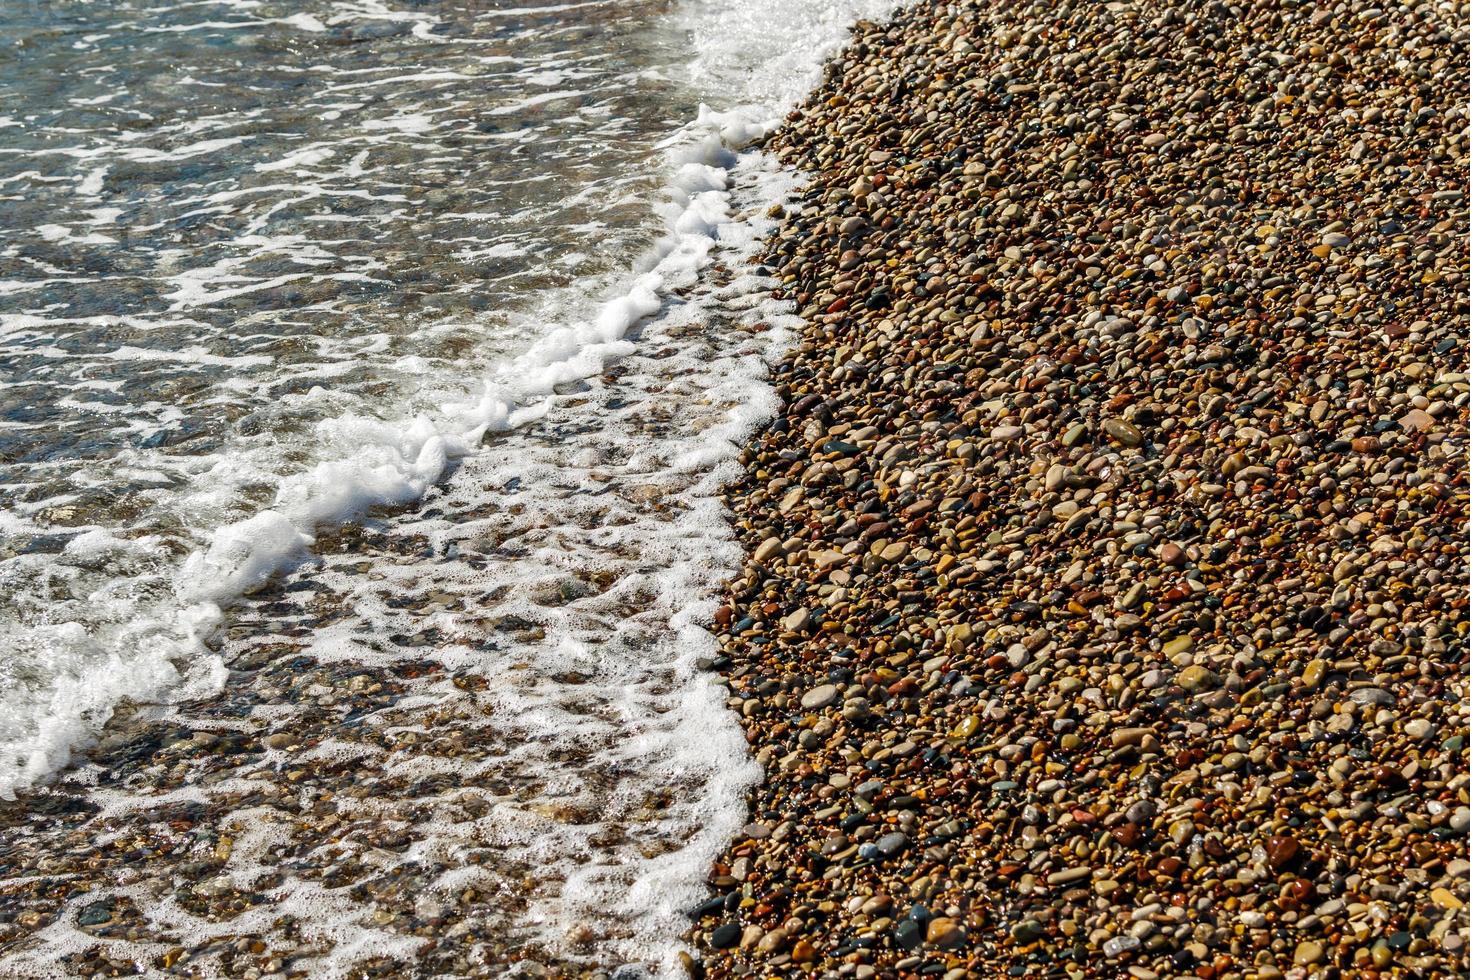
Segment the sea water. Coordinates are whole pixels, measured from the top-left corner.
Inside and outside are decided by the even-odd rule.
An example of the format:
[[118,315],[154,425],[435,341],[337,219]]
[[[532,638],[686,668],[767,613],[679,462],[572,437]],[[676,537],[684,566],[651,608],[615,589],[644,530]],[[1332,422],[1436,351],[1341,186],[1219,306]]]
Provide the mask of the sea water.
[[[251,641],[291,634],[322,664],[394,662],[377,638],[403,635],[401,594],[431,596],[442,663],[496,680],[467,701],[481,739],[498,745],[496,780],[513,770],[535,781],[470,821],[420,820],[423,848],[446,857],[430,890],[447,894],[473,877],[449,858],[469,841],[494,842],[507,868],[551,882],[489,924],[555,947],[577,930],[582,947],[664,965],[709,860],[742,819],[741,795],[757,774],[722,699],[699,670],[717,580],[739,562],[717,502],[739,442],[773,406],[761,378],[793,325],[747,268],[762,211],[796,179],[744,148],[800,96],[851,20],[886,9],[874,0],[619,2],[36,2],[0,8],[0,438],[0,796],[46,785],[123,709],[211,724],[209,705],[252,696],[231,665]],[[392,937],[353,933],[354,903],[288,879],[276,897],[322,927],[322,969],[347,969],[356,955],[409,955]],[[344,522],[366,519],[429,548],[412,559],[325,555],[318,541]],[[309,627],[261,601],[288,579],[352,612]],[[467,697],[430,683],[391,712],[398,727]],[[63,922],[14,961],[42,968],[72,947]],[[114,815],[159,803],[145,785],[95,790]],[[233,858],[240,883],[267,868],[270,834]],[[279,698],[257,697],[242,727],[281,723]],[[642,840],[606,843],[619,823],[651,825]],[[364,752],[323,733],[324,752]],[[546,817],[593,808],[603,820]],[[641,815],[654,796],[664,801],[657,821]],[[531,624],[510,636],[484,622]],[[393,760],[428,773],[436,762]]]

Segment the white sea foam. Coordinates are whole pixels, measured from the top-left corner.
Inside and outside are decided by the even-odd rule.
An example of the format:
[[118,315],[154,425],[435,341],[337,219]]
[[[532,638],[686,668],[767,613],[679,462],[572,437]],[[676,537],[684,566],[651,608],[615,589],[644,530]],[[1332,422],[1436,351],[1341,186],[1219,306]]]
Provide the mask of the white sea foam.
[[691,33],[694,56],[689,65],[690,75],[697,84],[731,92],[743,101],[784,112],[816,84],[823,62],[844,42],[849,26],[860,19],[882,20],[897,6],[898,0],[820,0],[808,3],[792,3],[787,0],[686,0],[676,7],[673,16]]
[[[556,405],[557,389],[602,374],[611,362],[637,350],[629,331],[692,285],[717,248],[732,261],[752,252],[751,227],[731,223],[732,174],[760,166],[742,147],[766,131],[801,93],[853,17],[881,15],[889,2],[838,0],[793,6],[780,0],[689,0],[675,15],[699,53],[688,71],[723,111],[705,109],[665,142],[669,177],[664,234],[613,294],[587,317],[549,316],[522,353],[487,367],[478,385],[442,384],[438,390],[466,392],[404,420],[347,412],[316,423],[311,444],[295,450],[315,461],[283,476],[254,456],[170,460],[190,482],[169,504],[190,526],[199,527],[264,494],[264,506],[201,535],[204,543],[177,566],[168,596],[117,602],[126,615],[94,636],[74,622],[30,626],[18,643],[54,676],[20,717],[0,717],[0,796],[46,777],[94,732],[121,699],[148,700],[217,690],[225,677],[220,658],[204,644],[231,605],[307,555],[319,531],[376,507],[412,504],[482,445],[486,436],[573,409]],[[583,472],[588,493],[597,490],[598,459],[610,448],[635,454],[630,473],[694,475],[679,521],[593,535],[593,545],[636,541],[644,560],[629,571],[628,596],[643,584],[659,597],[649,632],[668,631],[655,652],[639,652],[632,623],[626,660],[597,662],[608,715],[631,725],[606,761],[671,782],[689,780],[690,797],[670,819],[688,831],[688,845],[617,868],[588,859],[587,830],[542,820],[513,801],[497,801],[493,821],[475,829],[514,853],[555,866],[568,880],[537,908],[548,942],[559,942],[568,926],[609,907],[637,927],[611,943],[620,954],[676,971],[675,945],[708,863],[741,821],[741,797],[755,774],[734,721],[693,664],[713,643],[700,625],[712,611],[711,584],[740,560],[718,505],[718,486],[734,474],[735,446],[775,406],[760,378],[785,335],[777,329],[715,377],[683,362],[688,377],[668,376],[664,395],[727,406],[711,429],[635,446],[568,445],[567,471]],[[513,675],[490,696],[528,767],[552,745],[592,723],[546,692],[555,668],[583,666],[599,657],[580,623],[545,654],[539,687],[516,687]],[[284,893],[271,918],[288,906],[307,921],[302,934],[334,946],[319,975],[341,974],[363,950],[410,956],[392,936],[353,919],[341,897],[297,883]],[[182,268],[167,278],[175,311],[299,282],[296,271],[244,275],[228,256],[202,268]],[[360,192],[318,183],[308,172],[340,155],[361,178],[372,159],[340,144],[300,147],[253,166],[258,173],[289,172],[291,203]],[[159,561],[161,536],[120,538],[105,528],[90,528],[73,537],[61,557],[80,564],[112,563],[123,572]],[[354,368],[349,344],[335,344],[336,360],[310,367],[281,365],[281,377],[321,383],[286,389],[275,401],[286,410],[341,405],[331,379]],[[77,158],[172,163],[240,145],[233,137],[189,143],[177,150],[75,148]],[[433,116],[406,105],[358,138],[370,141],[420,135],[433,128]],[[365,659],[372,654],[345,631],[325,630],[312,641],[315,656]],[[269,831],[240,844],[233,874],[250,876],[268,862]],[[269,353],[216,354],[184,347],[184,355],[242,367],[273,363]],[[54,325],[47,315],[0,315],[0,333],[8,337]],[[263,240],[252,253],[308,261],[310,242]],[[200,206],[218,208],[283,188],[255,186],[210,193]],[[770,174],[746,205],[756,210],[790,183]],[[81,192],[100,192],[109,164],[92,163]],[[547,569],[533,562],[503,574],[534,585]],[[577,92],[555,91],[521,98],[515,112],[551,99],[576,98]],[[150,432],[177,418],[161,403],[139,431]],[[109,603],[125,573],[80,602]],[[548,314],[578,308],[575,294],[542,302]],[[486,140],[534,140],[530,130],[483,134]],[[481,252],[510,257],[526,252],[511,240]],[[484,652],[447,648],[438,657],[483,660]],[[355,339],[361,350],[391,347],[384,335]],[[446,893],[465,885],[461,868],[438,882]],[[418,38],[434,37],[429,19],[410,15]],[[122,345],[113,353],[152,364],[136,345]],[[508,602],[500,611],[546,617],[545,611]],[[50,935],[57,952],[73,940],[60,925]],[[413,375],[426,373],[423,359],[397,358]],[[413,201],[401,188],[383,188],[379,196]],[[756,302],[753,288],[719,300]],[[6,566],[17,574],[55,556]],[[580,227],[589,232],[604,226],[594,211]],[[701,310],[686,305],[679,315],[696,323]],[[495,484],[482,459],[477,472],[485,485]],[[216,927],[189,918],[190,933]],[[377,5],[372,16],[392,20],[394,12]],[[17,510],[18,534],[34,529]],[[558,474],[549,467],[538,474],[550,486]],[[541,561],[557,562],[553,539]],[[662,670],[656,685],[639,669]],[[612,618],[610,601],[597,622]]]
[[743,104],[719,113],[702,106],[696,119],[666,141],[678,166],[668,188],[677,207],[654,253],[639,263],[653,268],[633,280],[625,292],[608,300],[591,320],[552,327],[522,355],[493,369],[477,402],[446,405],[438,417],[420,416],[401,426],[352,417],[326,421],[318,427],[323,443],[344,451],[344,456],[281,482],[273,509],[217,531],[208,549],[190,556],[180,580],[181,597],[223,603],[281,568],[309,545],[315,526],[349,519],[372,507],[411,502],[442,477],[450,461],[472,451],[487,432],[504,431],[538,415],[556,386],[598,374],[609,361],[631,349],[622,338],[635,323],[657,310],[670,285],[687,284],[704,262],[729,211],[729,169],[737,162],[733,152],[776,126],[780,114],[811,84],[823,58],[842,42],[847,25],[857,18],[879,16],[893,8],[893,0],[830,0],[793,9],[781,0],[691,0],[681,10],[695,36],[694,76],[716,81]]
[[280,482],[273,508],[215,531],[207,548],[190,555],[178,579],[178,593],[189,615],[197,615],[196,608],[225,606],[296,561],[311,546],[318,525],[339,523],[375,507],[409,504],[442,478],[450,462],[472,451],[488,432],[504,431],[541,416],[556,387],[600,373],[609,361],[633,349],[623,338],[634,323],[657,311],[669,287],[688,284],[706,259],[720,224],[729,218],[728,169],[736,160],[731,151],[765,132],[770,119],[746,107],[718,114],[702,107],[699,117],[670,142],[679,165],[670,184],[671,197],[680,205],[649,262],[653,268],[634,279],[625,292],[606,301],[592,319],[549,328],[524,354],[492,370],[477,401],[446,405],[437,418],[423,415],[400,425],[351,416],[323,421],[318,428],[319,441],[343,454]]
[[[484,684],[463,689],[430,672],[348,730],[307,720],[295,698],[214,716],[185,707],[169,720],[193,730],[298,731],[311,746],[288,754],[293,767],[345,761],[386,788],[368,795],[341,793],[332,807],[344,826],[403,828],[398,853],[359,845],[354,833],[338,845],[384,876],[414,881],[415,913],[432,920],[450,906],[467,929],[606,964],[645,965],[664,976],[678,976],[678,942],[710,861],[743,821],[741,798],[758,774],[737,723],[700,664],[718,652],[703,626],[714,610],[711,583],[736,570],[742,557],[718,499],[742,442],[775,405],[764,375],[798,321],[766,297],[771,280],[740,273],[765,221],[718,224],[715,254],[729,285],[687,280],[645,325],[619,380],[599,380],[557,400],[541,431],[510,433],[470,460],[427,512],[395,521],[391,535],[426,542],[415,556],[374,562],[371,576],[349,570],[364,555],[330,555],[312,578],[349,617],[316,628],[298,641],[306,659],[352,671],[393,669],[408,652],[382,640],[432,628],[454,639],[410,653]],[[364,956],[386,956],[405,974],[426,973],[421,943],[408,944],[374,920],[376,909],[352,890],[324,887],[311,869],[280,871],[282,849],[315,864],[335,848],[305,848],[297,835],[308,825],[275,806],[251,804],[217,823],[235,838],[228,862],[210,882],[263,892],[266,900],[224,923],[201,919],[147,880],[89,893],[86,902],[126,896],[150,924],[167,924],[191,950],[214,938],[254,938],[280,949],[279,926],[289,914],[299,967],[318,977],[347,977]],[[211,807],[226,797],[260,799],[287,755],[273,752],[235,772],[170,791],[112,782],[91,794],[112,826],[186,802]],[[740,208],[760,211],[794,183],[767,160],[747,153],[733,170]],[[6,967],[44,967],[93,939],[74,927],[71,910]],[[382,747],[404,736],[434,738],[433,717],[451,717],[470,750],[462,754],[386,753]],[[505,646],[475,626],[487,617],[513,617],[539,626],[545,637]],[[217,958],[230,942],[190,957],[193,968],[206,975],[229,972]],[[493,896],[513,887],[521,907],[461,898],[470,889]],[[106,552],[107,538],[88,534],[82,553]],[[143,945],[115,940],[117,957],[134,957]],[[592,579],[604,585],[568,595],[564,587]],[[308,700],[332,690],[315,684],[300,692]],[[566,940],[590,929],[591,949]],[[488,851],[495,859],[470,864],[465,855]],[[590,430],[576,414],[597,413]],[[324,788],[314,775],[300,785]]]

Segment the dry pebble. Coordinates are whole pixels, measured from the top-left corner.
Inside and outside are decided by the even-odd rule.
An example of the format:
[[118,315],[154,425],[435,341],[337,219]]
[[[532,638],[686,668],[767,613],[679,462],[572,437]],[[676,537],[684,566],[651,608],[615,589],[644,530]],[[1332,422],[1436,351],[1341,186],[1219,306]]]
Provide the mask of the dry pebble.
[[913,3],[888,24],[861,23],[818,89],[768,145],[812,180],[784,215],[763,259],[808,326],[774,379],[786,409],[749,445],[730,503],[750,561],[717,617],[729,694],[767,776],[749,800],[752,825],[722,856],[690,936],[708,976],[1164,977],[1467,976],[1470,804],[1465,657],[1470,503],[1464,460],[1470,389],[1462,327],[1470,310],[1467,178],[1470,8],[1449,4],[990,3]]

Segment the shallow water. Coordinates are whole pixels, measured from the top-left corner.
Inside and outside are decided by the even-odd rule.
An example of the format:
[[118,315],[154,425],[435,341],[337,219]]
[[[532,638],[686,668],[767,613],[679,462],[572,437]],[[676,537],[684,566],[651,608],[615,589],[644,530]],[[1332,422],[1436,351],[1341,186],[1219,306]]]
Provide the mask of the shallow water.
[[[742,146],[796,100],[850,19],[887,8],[876,0],[515,3],[233,2],[116,4],[85,0],[0,9],[0,28],[17,43],[0,51],[0,517],[0,798],[22,794],[0,823],[12,870],[0,883],[0,904],[44,912],[33,930],[0,918],[0,954],[11,972],[82,971],[98,951],[153,968],[176,945],[207,975],[238,975],[239,942],[256,937],[313,977],[430,956],[416,936],[476,943],[443,949],[443,970],[494,973],[526,957],[673,969],[672,951],[709,859],[741,820],[741,792],[755,774],[720,692],[701,671],[713,587],[736,563],[716,494],[740,439],[771,406],[762,378],[784,335],[747,263],[762,213],[792,182]],[[102,859],[59,873],[50,858],[135,834],[160,837],[151,863],[116,872]],[[413,889],[422,902],[392,908],[362,890],[368,879]],[[105,899],[132,933],[120,939],[81,920]],[[308,811],[324,818],[322,837],[298,821]]]
[[[741,555],[722,517],[717,488],[733,474],[737,445],[773,404],[755,388],[796,318],[771,309],[740,248],[725,247],[701,283],[684,290],[636,332],[637,350],[605,374],[563,393],[543,419],[496,439],[414,512],[322,535],[318,555],[276,589],[238,607],[221,651],[231,673],[221,696],[140,710],[55,785],[30,801],[25,819],[0,826],[11,881],[0,881],[0,906],[43,910],[53,918],[33,935],[10,939],[0,924],[0,963],[21,975],[92,972],[99,956],[156,968],[171,949],[188,951],[182,964],[207,976],[238,976],[250,969],[292,975],[494,975],[528,962],[680,975],[675,951],[715,853],[743,821],[742,794],[759,773],[708,666],[717,649],[702,623],[715,604],[708,584],[738,567]],[[736,200],[764,201],[778,177],[755,166],[742,173]],[[123,859],[122,842],[147,839],[147,856]]]
[[666,3],[492,4],[201,3],[124,5],[80,3],[6,5],[0,29],[17,42],[0,49],[0,230],[0,488],[7,502],[0,524],[0,616],[9,623],[0,662],[0,744],[23,743],[78,706],[53,705],[56,676],[80,677],[108,660],[146,672],[136,695],[172,682],[167,663],[139,662],[138,645],[162,645],[187,658],[194,646],[188,625],[171,621],[175,565],[213,531],[271,504],[283,478],[373,440],[351,426],[323,432],[323,420],[408,418],[475,392],[484,369],[544,331],[541,304],[566,305],[568,283],[590,300],[656,235],[663,159],[654,144],[693,113],[692,91],[665,78],[687,55],[676,31],[646,29],[666,15]]

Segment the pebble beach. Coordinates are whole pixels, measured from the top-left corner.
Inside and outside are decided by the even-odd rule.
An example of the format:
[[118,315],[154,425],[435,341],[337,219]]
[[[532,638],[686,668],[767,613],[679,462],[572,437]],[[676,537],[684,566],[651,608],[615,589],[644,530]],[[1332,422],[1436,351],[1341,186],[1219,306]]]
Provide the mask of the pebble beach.
[[[17,7],[15,112],[14,197],[52,223],[19,220],[14,236],[34,311],[0,313],[6,344],[52,363],[66,385],[12,356],[26,382],[0,420],[0,456],[30,496],[0,517],[0,855],[0,977],[386,978],[527,977],[633,980],[976,978],[1277,980],[1470,977],[1470,468],[1470,203],[1470,3],[907,0],[533,4],[299,5],[265,1],[235,15],[100,3]],[[207,521],[191,508],[226,485],[188,479],[253,447],[250,506],[298,500],[281,490],[339,428],[415,466],[350,507],[351,461],[322,456],[332,501],[271,524],[308,538],[189,625],[187,650],[144,622],[188,594]],[[434,441],[416,404],[479,388],[506,395],[504,425]],[[89,89],[150,64],[170,66],[123,123]],[[104,408],[125,451],[78,493],[41,473],[90,472]],[[217,249],[248,192],[265,230]],[[370,252],[372,278],[330,265],[326,245]],[[451,379],[399,399],[387,380],[432,369]],[[321,238],[326,223],[392,229]],[[514,350],[551,351],[548,361],[490,361]],[[244,568],[258,541],[226,538]],[[362,204],[307,212],[326,193]],[[136,491],[159,507],[134,527]],[[157,324],[183,329],[173,357]],[[372,295],[337,306],[343,283]]]
[[745,825],[713,868],[690,938],[707,976],[1248,978],[1462,976],[1470,972],[1470,778],[1467,583],[1467,204],[1470,9],[1452,4],[924,3],[864,24],[767,148],[810,180],[780,218],[762,260],[807,326],[773,379],[785,408],[745,449],[743,478],[727,493],[747,559],[716,616],[723,680],[763,774]]

